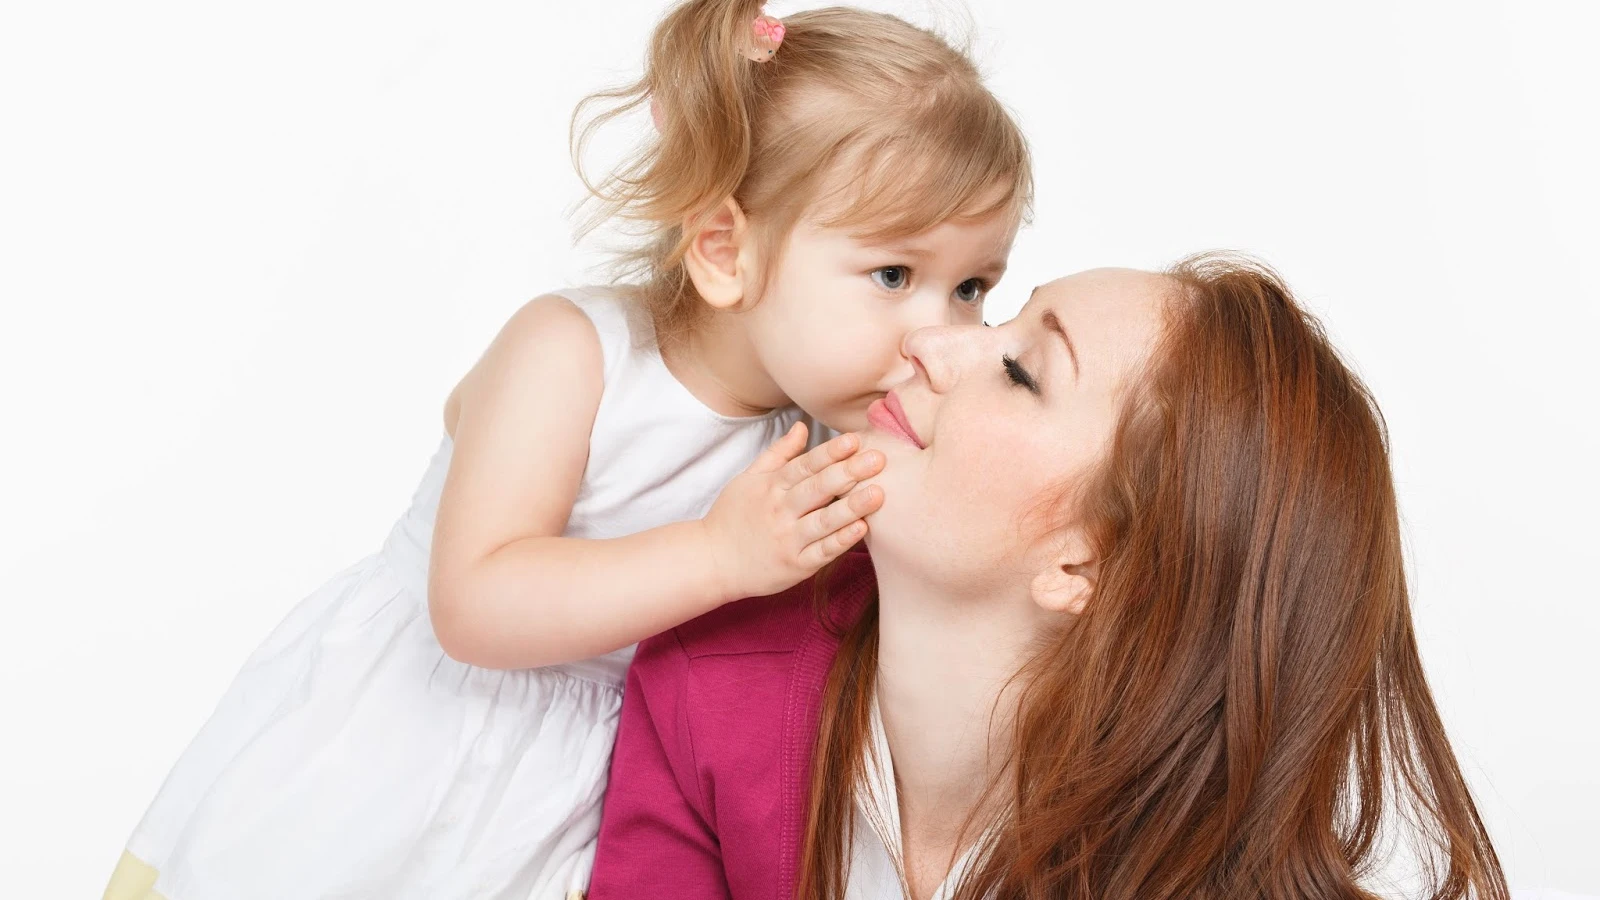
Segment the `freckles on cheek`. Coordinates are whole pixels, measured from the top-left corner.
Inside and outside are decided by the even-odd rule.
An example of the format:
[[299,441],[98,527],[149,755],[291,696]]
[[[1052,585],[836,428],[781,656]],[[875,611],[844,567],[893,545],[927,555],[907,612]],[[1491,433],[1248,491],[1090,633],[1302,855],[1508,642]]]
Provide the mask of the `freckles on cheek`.
[[987,517],[998,515],[1013,516],[1045,497],[1046,492],[1060,485],[1063,467],[1068,455],[1066,448],[1053,444],[1038,430],[1016,423],[1004,422],[996,423],[992,421],[973,428],[955,462],[946,472],[955,493]]
[[949,507],[952,517],[966,520],[992,517],[999,510],[1009,510],[1013,505],[1012,477],[1007,473],[1004,463],[996,459],[966,456],[958,461],[948,461],[932,470],[924,486],[930,499]]
[[1031,446],[1039,440],[1037,430],[1009,416],[980,411],[976,415],[965,413],[958,433],[945,440],[940,448],[943,453],[969,470],[999,477],[1015,466],[1032,466],[1036,455]]

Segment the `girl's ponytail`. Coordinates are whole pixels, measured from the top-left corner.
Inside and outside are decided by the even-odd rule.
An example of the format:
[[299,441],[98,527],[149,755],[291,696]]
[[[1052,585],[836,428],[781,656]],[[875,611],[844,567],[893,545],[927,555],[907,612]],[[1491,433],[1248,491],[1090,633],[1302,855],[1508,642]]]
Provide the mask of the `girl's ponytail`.
[[[602,204],[585,231],[614,216],[646,225],[657,239],[627,261],[635,268],[659,272],[678,269],[695,221],[714,212],[720,202],[736,193],[750,167],[755,114],[766,64],[753,62],[743,54],[752,45],[754,20],[761,14],[762,0],[690,0],[674,8],[656,28],[650,42],[643,78],[630,85],[588,96],[573,116],[572,145],[575,165],[590,194]],[[657,132],[642,153],[597,184],[583,172],[582,157],[592,134],[610,121],[645,105],[657,114]],[[601,111],[585,116],[596,105]]]
[[[765,268],[782,255],[778,243],[805,213],[822,209],[819,224],[883,238],[916,234],[955,216],[972,217],[1003,210],[1024,218],[1033,191],[1026,143],[1013,118],[985,87],[973,62],[938,35],[892,16],[843,6],[797,12],[780,23],[761,19],[761,0],[684,0],[672,8],[653,33],[642,78],[632,84],[591,95],[576,109],[571,136],[575,164],[598,208],[580,234],[616,217],[639,239],[616,256],[620,279],[636,284],[664,345],[686,335],[708,314],[682,264],[691,238],[726,199],[735,197],[753,224]],[[598,183],[587,178],[581,163],[589,141],[601,127],[654,103],[660,123],[638,151]]]

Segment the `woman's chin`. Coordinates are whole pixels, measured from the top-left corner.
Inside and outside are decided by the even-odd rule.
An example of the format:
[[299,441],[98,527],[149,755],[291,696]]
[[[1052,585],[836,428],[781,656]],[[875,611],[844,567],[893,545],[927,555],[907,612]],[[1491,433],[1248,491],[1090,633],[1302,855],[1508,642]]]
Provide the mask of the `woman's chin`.
[[869,550],[878,553],[892,553],[897,556],[909,548],[904,545],[915,541],[908,541],[906,523],[899,511],[890,508],[886,499],[885,507],[865,517],[864,520],[868,527],[864,542]]

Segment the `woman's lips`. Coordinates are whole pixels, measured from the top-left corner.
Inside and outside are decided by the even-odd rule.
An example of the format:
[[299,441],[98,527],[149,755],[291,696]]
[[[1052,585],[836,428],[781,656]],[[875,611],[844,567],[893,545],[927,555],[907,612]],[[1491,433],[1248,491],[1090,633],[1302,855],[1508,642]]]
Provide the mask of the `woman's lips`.
[[920,449],[925,449],[926,445],[911,426],[896,395],[891,391],[883,398],[874,401],[867,409],[867,419],[871,425],[907,441]]

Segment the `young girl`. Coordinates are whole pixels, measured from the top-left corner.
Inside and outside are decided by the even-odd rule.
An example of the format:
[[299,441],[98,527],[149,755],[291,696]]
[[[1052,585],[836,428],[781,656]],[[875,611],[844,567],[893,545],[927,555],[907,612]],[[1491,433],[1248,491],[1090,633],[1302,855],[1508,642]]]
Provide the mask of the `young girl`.
[[[882,468],[882,454],[857,452],[868,408],[913,370],[899,348],[904,335],[921,325],[979,321],[983,297],[999,276],[1031,193],[1028,155],[1018,129],[964,56],[933,35],[886,16],[838,8],[773,21],[751,0],[694,0],[676,7],[656,29],[644,78],[628,89],[596,95],[614,105],[591,124],[649,104],[659,130],[640,155],[593,189],[608,209],[646,232],[630,283],[542,296],[518,312],[447,401],[443,444],[385,546],[304,601],[251,658],[146,813],[113,877],[107,898],[559,898],[586,885],[626,665],[634,643],[739,597],[767,595],[796,584],[860,539],[882,492],[856,485]],[[809,453],[795,404],[844,435]]]

